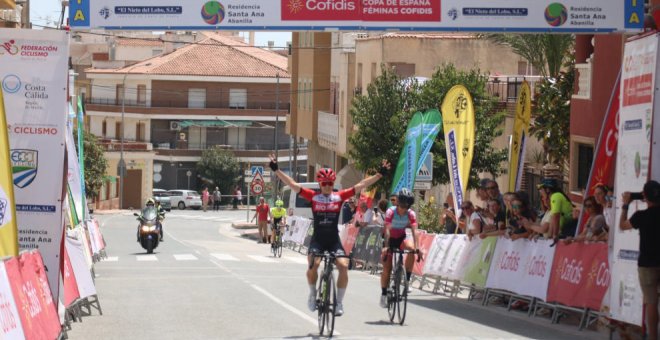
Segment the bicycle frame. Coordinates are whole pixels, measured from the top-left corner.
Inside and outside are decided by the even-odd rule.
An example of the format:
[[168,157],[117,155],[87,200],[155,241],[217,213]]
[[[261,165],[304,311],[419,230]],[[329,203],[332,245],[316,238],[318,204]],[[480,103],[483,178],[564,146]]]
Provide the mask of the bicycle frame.
[[390,286],[387,293],[388,308],[388,312],[391,322],[394,322],[395,317],[398,317],[398,322],[401,326],[404,323],[407,309],[407,298],[408,282],[406,278],[406,271],[404,265],[404,254],[414,254],[414,251],[396,249],[398,248],[388,247],[388,255],[392,254],[392,271],[390,275]]
[[334,330],[336,299],[336,287],[334,282],[334,278],[332,273],[334,268],[336,257],[337,256],[333,253],[326,252],[322,254],[315,254],[312,259],[322,258],[323,266],[321,277],[319,281],[319,288],[317,291],[318,296],[317,300],[318,320],[320,335],[324,335],[324,331],[327,325],[327,335],[331,337]]

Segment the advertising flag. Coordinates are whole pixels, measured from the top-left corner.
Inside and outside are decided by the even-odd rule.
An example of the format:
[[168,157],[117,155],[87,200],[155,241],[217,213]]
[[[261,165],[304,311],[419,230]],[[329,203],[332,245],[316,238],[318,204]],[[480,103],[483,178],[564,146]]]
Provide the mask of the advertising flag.
[[422,125],[424,120],[422,112],[416,112],[411,119],[408,125],[406,133],[404,146],[400,154],[391,188],[390,193],[396,193],[403,188],[412,189],[417,168],[420,151],[420,138],[422,131]]
[[19,249],[24,250],[39,249],[48,270],[49,285],[55,298],[59,296],[59,279],[63,223],[62,204],[65,180],[65,141],[67,113],[67,89],[69,50],[69,32],[53,30],[0,29],[0,46],[5,47],[0,54],[0,81],[4,94],[6,117],[9,128],[9,140],[19,236]]
[[455,210],[459,216],[461,211],[460,208],[464,200],[464,195],[466,190],[470,172],[474,149],[475,129],[475,117],[473,103],[471,96],[467,89],[462,85],[456,85],[449,90],[444,99],[441,107],[442,113],[448,164],[450,175],[450,183],[455,204]]
[[526,142],[528,137],[531,115],[531,91],[527,81],[523,81],[516,105],[516,111],[510,148],[509,171],[509,181],[508,190],[512,192],[519,190],[521,184]]
[[82,204],[85,209],[82,209],[81,214],[85,220],[86,218],[86,191],[85,186],[84,163],[84,140],[83,136],[84,126],[84,105],[82,100],[82,96],[78,96],[77,107],[77,132],[78,154],[77,154],[79,165],[80,181],[82,196]]
[[[420,155],[427,155],[430,151],[439,132],[442,126],[442,117],[440,113],[437,109],[433,109],[425,112],[423,117],[422,134],[422,139],[420,145]],[[416,174],[418,173],[424,164],[425,158],[420,156],[418,160],[418,164],[415,173]]]
[[66,142],[68,162],[68,171],[67,175],[68,189],[69,194],[73,203],[71,208],[75,215],[76,219],[74,220],[77,224],[84,220],[83,212],[84,210],[84,199],[82,191],[82,188],[79,165],[75,144],[73,137],[73,131],[67,126]]
[[8,140],[6,116],[4,109],[3,91],[0,87],[0,161],[3,165],[0,168],[0,257],[13,256],[17,256],[19,251],[14,194],[12,182],[12,171],[10,159],[9,140]]

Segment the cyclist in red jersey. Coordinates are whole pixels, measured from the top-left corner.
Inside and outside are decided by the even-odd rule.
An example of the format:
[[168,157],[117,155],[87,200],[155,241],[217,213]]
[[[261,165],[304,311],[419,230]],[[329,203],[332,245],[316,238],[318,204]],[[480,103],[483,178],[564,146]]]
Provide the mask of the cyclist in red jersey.
[[294,180],[286,174],[278,169],[278,165],[273,155],[270,155],[270,168],[281,180],[302,197],[312,203],[313,221],[314,230],[308,252],[308,258],[309,266],[307,272],[307,278],[310,291],[308,299],[308,308],[313,312],[316,308],[316,284],[318,276],[318,268],[320,264],[320,258],[314,258],[313,254],[321,254],[326,251],[333,252],[337,255],[336,264],[339,273],[337,281],[337,304],[335,312],[336,317],[343,315],[343,300],[348,282],[348,261],[339,237],[338,228],[338,221],[343,202],[352,197],[363,189],[375,183],[387,173],[391,166],[389,162],[384,159],[378,173],[364,179],[351,188],[333,192],[336,175],[332,169],[322,168],[316,173],[316,179],[320,186],[320,191],[303,188]]

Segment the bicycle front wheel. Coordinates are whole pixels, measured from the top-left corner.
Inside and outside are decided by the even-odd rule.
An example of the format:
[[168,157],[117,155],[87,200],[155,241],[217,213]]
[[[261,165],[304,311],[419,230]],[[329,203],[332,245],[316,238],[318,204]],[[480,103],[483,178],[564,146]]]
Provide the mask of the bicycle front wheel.
[[327,303],[328,308],[327,321],[327,329],[328,337],[332,337],[334,331],[335,319],[335,312],[337,303],[336,298],[336,288],[334,280],[334,276],[330,272],[327,279],[329,289],[329,293],[327,297],[328,298]]
[[391,286],[388,292],[388,313],[390,321],[393,323],[396,316],[397,316],[397,312],[399,296],[399,291],[396,287],[400,286],[401,276],[401,271],[398,267],[392,275],[391,280]]
[[319,334],[322,336],[324,333],[326,322],[326,307],[325,302],[327,294],[327,282],[323,276],[319,282],[317,304],[317,310],[318,320]]
[[283,249],[283,246],[282,241],[280,236],[278,236],[276,251],[276,256],[281,258]]
[[407,308],[407,301],[408,287],[409,283],[405,277],[403,277],[400,284],[398,285],[399,289],[397,304],[398,304],[397,309],[397,313],[399,324],[403,325],[405,320]]

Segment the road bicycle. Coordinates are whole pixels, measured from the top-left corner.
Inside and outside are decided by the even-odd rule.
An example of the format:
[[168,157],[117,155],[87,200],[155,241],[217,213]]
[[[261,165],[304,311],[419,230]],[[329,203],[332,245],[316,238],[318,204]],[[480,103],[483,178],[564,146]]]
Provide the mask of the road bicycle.
[[415,251],[407,250],[402,250],[390,247],[388,250],[388,254],[392,254],[392,273],[390,276],[390,286],[387,291],[387,306],[390,322],[394,323],[395,316],[397,319],[399,324],[403,325],[406,316],[408,288],[409,283],[406,277],[406,272],[404,266],[404,254],[415,254]]
[[335,253],[325,252],[322,254],[318,254],[314,255],[314,258],[321,257],[323,264],[323,270],[318,285],[316,305],[318,313],[318,323],[320,335],[324,336],[324,330],[326,331],[325,336],[332,337],[334,329],[335,319],[335,311],[337,303],[336,296],[336,289],[335,280],[332,272],[336,261],[336,257]]
[[279,226],[274,223],[273,223],[272,227],[273,233],[273,239],[271,245],[271,250],[273,254],[274,257],[281,257],[282,255],[283,244],[282,239],[282,230],[283,226],[279,224]]

